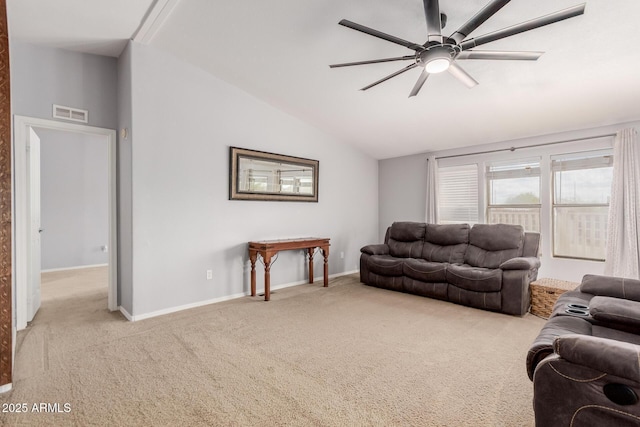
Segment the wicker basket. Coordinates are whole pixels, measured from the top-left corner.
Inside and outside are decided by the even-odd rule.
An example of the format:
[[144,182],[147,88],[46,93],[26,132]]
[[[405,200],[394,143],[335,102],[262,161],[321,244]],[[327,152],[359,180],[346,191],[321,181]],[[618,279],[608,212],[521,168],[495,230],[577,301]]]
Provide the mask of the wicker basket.
[[531,282],[530,286],[531,292],[531,308],[530,312],[535,315],[543,318],[548,319],[559,296],[568,291],[573,290],[579,285],[578,283],[554,279],[548,278],[544,278]]

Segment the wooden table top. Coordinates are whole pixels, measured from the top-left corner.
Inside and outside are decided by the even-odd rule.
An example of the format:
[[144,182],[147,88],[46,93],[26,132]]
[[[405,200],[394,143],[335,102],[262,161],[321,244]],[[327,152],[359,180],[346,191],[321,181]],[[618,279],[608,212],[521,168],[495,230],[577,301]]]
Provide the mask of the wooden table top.
[[301,237],[301,238],[279,239],[270,240],[252,241],[248,243],[252,243],[261,244],[284,243],[288,242],[309,241],[318,241],[329,240],[329,238],[309,237]]
[[255,249],[279,248],[294,247],[329,246],[329,238],[309,237],[305,237],[303,238],[279,239],[272,240],[254,241],[249,242],[249,249]]

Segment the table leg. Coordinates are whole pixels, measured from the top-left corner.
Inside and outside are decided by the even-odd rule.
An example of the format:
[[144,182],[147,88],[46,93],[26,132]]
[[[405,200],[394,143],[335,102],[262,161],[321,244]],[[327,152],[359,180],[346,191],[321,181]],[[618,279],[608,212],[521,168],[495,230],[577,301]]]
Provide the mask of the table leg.
[[314,282],[313,261],[314,249],[316,248],[308,248],[309,266],[309,270],[308,283],[312,284]]
[[329,250],[328,246],[324,248],[322,248],[322,252],[324,257],[324,287],[328,287],[328,262]]
[[255,296],[256,294],[256,273],[255,266],[257,258],[257,253],[254,251],[250,251],[249,258],[250,256],[251,270],[251,296]]
[[262,258],[264,258],[265,278],[265,301],[269,301],[270,299],[270,278],[271,258],[272,254],[265,254],[267,255]]

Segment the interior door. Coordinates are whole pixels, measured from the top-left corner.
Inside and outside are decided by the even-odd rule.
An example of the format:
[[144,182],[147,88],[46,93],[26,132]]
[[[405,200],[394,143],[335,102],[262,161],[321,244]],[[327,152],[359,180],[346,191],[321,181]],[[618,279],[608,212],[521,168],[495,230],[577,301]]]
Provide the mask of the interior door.
[[28,205],[29,223],[28,230],[29,236],[28,240],[29,248],[28,276],[27,303],[28,312],[27,321],[32,321],[36,313],[40,307],[41,300],[40,296],[41,278],[41,216],[40,212],[41,208],[40,200],[40,139],[33,129],[29,127],[29,132],[27,144],[28,156]]

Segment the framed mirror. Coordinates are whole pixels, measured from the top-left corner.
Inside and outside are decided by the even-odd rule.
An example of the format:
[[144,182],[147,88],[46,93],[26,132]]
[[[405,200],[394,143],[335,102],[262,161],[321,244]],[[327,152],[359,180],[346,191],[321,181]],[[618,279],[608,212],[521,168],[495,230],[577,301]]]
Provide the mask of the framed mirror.
[[229,200],[236,200],[301,201],[308,202],[318,202],[318,177],[319,161],[234,147],[230,147],[230,159]]

